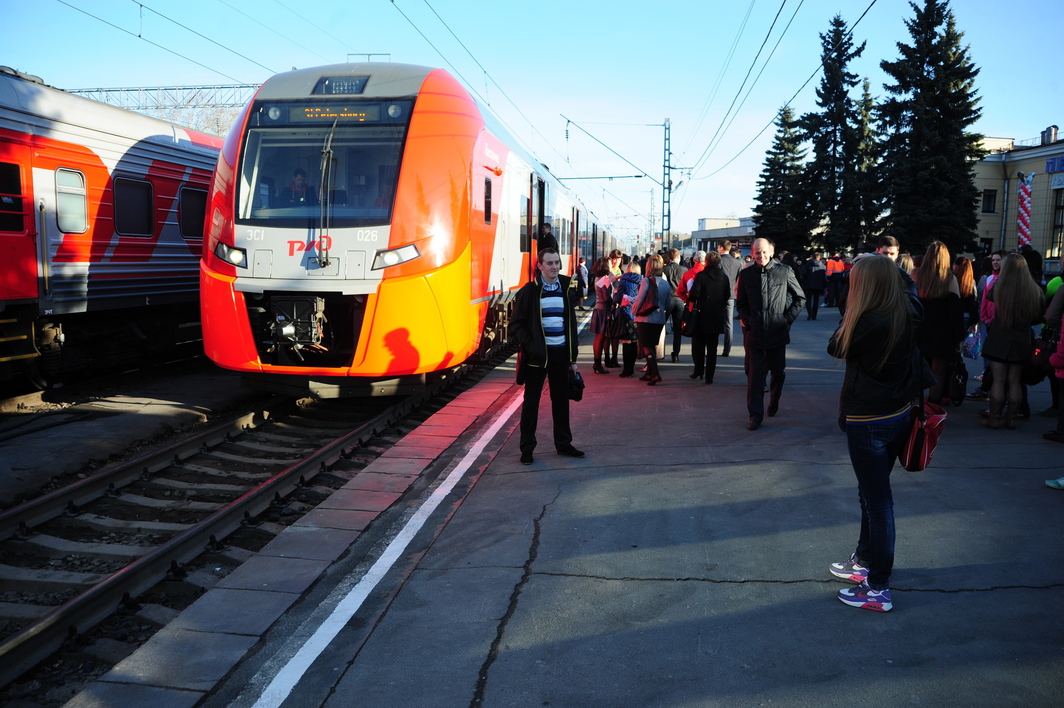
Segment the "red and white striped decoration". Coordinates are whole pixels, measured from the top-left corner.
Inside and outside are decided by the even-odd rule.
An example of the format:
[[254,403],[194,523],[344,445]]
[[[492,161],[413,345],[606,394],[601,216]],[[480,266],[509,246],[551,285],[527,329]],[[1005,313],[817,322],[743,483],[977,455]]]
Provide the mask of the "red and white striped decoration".
[[1035,173],[1031,172],[1025,176],[1023,172],[1019,172],[1019,194],[1018,217],[1018,224],[1017,229],[1019,246],[1031,244],[1030,222],[1031,218],[1031,205],[1032,181]]

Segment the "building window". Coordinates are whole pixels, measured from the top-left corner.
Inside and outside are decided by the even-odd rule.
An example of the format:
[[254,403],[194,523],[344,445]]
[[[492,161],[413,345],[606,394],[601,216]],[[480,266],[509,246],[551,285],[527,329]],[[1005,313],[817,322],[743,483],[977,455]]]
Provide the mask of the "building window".
[[19,165],[14,163],[0,163],[0,231],[11,232],[24,232],[23,201]]
[[180,190],[179,203],[179,224],[180,232],[183,238],[193,240],[202,240],[207,198],[207,192],[203,190],[187,188]]
[[982,213],[991,214],[996,213],[996,198],[997,190],[993,190],[987,189],[988,190],[983,190]]
[[1056,189],[1054,192],[1053,225],[1048,248],[1044,257],[1054,259],[1060,259],[1062,255],[1062,247],[1064,247],[1064,189]]
[[151,236],[153,232],[152,203],[152,188],[150,183],[145,181],[126,179],[114,179],[114,216],[115,230],[119,235],[142,236]]
[[84,233],[88,229],[87,212],[87,195],[84,175],[80,172],[67,169],[57,169],[56,174],[56,191],[57,223],[59,231],[63,233]]

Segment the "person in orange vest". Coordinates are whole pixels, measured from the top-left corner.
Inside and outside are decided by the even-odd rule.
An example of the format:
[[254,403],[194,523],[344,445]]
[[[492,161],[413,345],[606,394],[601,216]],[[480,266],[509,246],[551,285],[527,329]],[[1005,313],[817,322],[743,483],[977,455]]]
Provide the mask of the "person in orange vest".
[[845,265],[839,254],[834,254],[826,263],[828,287],[824,307],[836,307],[838,303],[838,298],[839,288],[842,282]]

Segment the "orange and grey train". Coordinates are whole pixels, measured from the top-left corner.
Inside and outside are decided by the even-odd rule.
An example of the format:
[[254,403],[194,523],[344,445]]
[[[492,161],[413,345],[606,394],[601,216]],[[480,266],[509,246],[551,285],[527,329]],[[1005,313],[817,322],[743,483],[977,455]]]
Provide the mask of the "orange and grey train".
[[198,279],[208,187],[222,139],[51,88],[37,77],[0,66],[0,382],[24,375],[41,388],[78,370],[121,366],[164,355],[178,340],[195,338],[194,328],[199,319]]
[[579,255],[591,259],[616,245],[582,205],[540,164],[517,147],[450,74],[440,69],[389,63],[353,63],[286,72],[266,81],[237,120],[219,156],[208,204],[207,237],[201,264],[201,303],[206,355],[222,367],[247,373],[259,386],[320,396],[384,394],[405,390],[493,349],[505,339],[509,304],[519,288],[534,276],[540,224],[549,222],[558,241],[565,273],[573,273]]

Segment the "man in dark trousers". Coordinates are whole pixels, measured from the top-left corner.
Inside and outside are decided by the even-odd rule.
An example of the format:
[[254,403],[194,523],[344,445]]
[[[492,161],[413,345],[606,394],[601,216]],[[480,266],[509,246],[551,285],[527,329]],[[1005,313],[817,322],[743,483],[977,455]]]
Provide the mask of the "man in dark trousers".
[[739,273],[736,304],[744,330],[744,343],[746,352],[748,423],[748,430],[758,430],[765,414],[764,393],[766,378],[771,373],[768,415],[773,416],[777,413],[785,376],[785,349],[789,341],[790,326],[803,309],[805,297],[792,268],[773,259],[775,245],[769,239],[759,238],[754,241],[751,253],[754,263]]
[[671,320],[673,339],[671,358],[672,362],[678,362],[682,341],[682,337],[680,329],[680,322],[685,305],[684,301],[677,295],[677,288],[686,269],[680,263],[680,250],[672,248],[667,251],[668,262],[664,267],[662,277],[670,284],[671,294],[669,308],[666,314],[667,319]]
[[742,261],[731,254],[731,241],[723,240],[717,244],[717,251],[720,256],[720,268],[728,279],[729,291],[731,295],[727,303],[727,327],[724,331],[722,357],[729,357],[732,347],[735,299],[735,289],[739,273],[742,269]]
[[556,250],[549,248],[538,251],[539,276],[518,291],[510,326],[513,336],[520,348],[517,381],[525,386],[520,425],[520,449],[522,464],[532,464],[541,395],[544,381],[548,381],[551,400],[554,444],[558,453],[572,457],[583,457],[584,453],[573,446],[569,412],[569,371],[577,371],[578,335],[574,306],[568,295],[570,277],[560,275],[561,259]]

